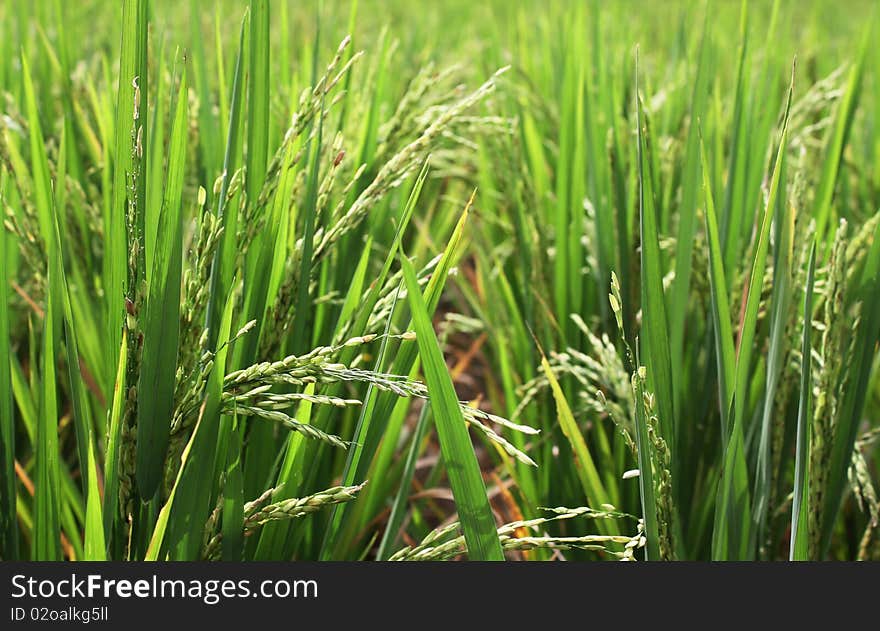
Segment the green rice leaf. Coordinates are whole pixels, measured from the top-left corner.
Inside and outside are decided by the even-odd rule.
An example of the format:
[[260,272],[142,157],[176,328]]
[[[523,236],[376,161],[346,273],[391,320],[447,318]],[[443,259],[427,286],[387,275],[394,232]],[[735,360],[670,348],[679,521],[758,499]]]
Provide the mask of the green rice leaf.
[[815,268],[816,247],[814,242],[810,255],[805,291],[803,320],[804,322],[801,351],[801,375],[797,422],[795,472],[793,496],[789,560],[809,560],[809,497],[810,471],[809,473],[812,416],[811,411],[812,394],[811,367],[812,363],[811,356],[812,305]]
[[749,399],[749,384],[752,373],[751,358],[755,343],[758,312],[769,244],[770,229],[777,206],[777,198],[787,142],[788,122],[792,98],[794,73],[789,89],[778,148],[755,245],[754,256],[748,278],[746,300],[738,345],[734,394],[732,403],[733,415],[730,435],[726,443],[721,480],[719,484],[713,540],[713,557],[717,560],[749,560],[755,551],[749,546],[753,541],[751,530],[751,513],[744,441],[744,429]]
[[105,540],[108,545],[117,545],[122,542],[113,540],[114,531],[119,524],[118,517],[120,462],[120,448],[123,412],[126,397],[125,376],[127,361],[127,333],[123,332],[114,386],[112,391],[113,395],[109,413],[109,420],[104,471],[104,482],[105,480],[103,511]]
[[[575,464],[578,476],[585,495],[585,505],[601,505],[610,503],[610,497],[602,482],[586,443],[576,422],[560,385],[546,357],[542,356],[542,368],[551,388],[557,411],[557,417],[564,435],[570,444],[575,457]],[[598,526],[606,534],[612,534],[613,526],[603,523]]]
[[[15,448],[14,397],[12,384],[9,318],[9,293],[10,279],[7,261],[7,235],[5,230],[0,230],[0,446],[0,514],[0,558],[15,560],[19,557],[16,511]],[[0,174],[0,196],[2,194],[5,177]]]
[[[843,155],[848,135],[853,123],[855,111],[860,96],[865,58],[872,38],[873,21],[869,19],[855,60],[848,74],[842,98],[838,104],[833,126],[829,129],[825,142],[821,173],[816,193],[814,216],[817,222],[816,229],[817,238],[822,239],[825,234],[826,227],[832,222],[834,211],[832,202],[844,156]],[[871,13],[876,16],[876,10]]]
[[418,344],[419,353],[429,390],[429,400],[432,407],[440,445],[467,546],[469,559],[479,561],[504,560],[492,512],[478,463],[452,381],[447,368],[411,263],[402,255],[401,263]]
[[641,356],[647,369],[647,388],[657,396],[659,415],[663,426],[669,429],[670,434],[666,438],[674,454],[677,447],[676,436],[679,423],[675,413],[673,396],[670,342],[663,282],[663,269],[661,257],[649,146],[648,129],[638,94],[638,60],[636,60],[636,97],[637,101],[639,206],[641,249],[641,299],[642,309]]
[[145,317],[142,361],[138,383],[138,416],[136,458],[137,483],[142,498],[151,498],[155,495],[162,477],[168,444],[173,409],[180,328],[181,284],[183,240],[183,214],[182,195],[188,124],[186,74],[181,77],[172,131],[164,196],[159,218],[159,225]]
[[84,559],[92,561],[107,561],[107,552],[104,534],[102,504],[98,484],[98,469],[95,458],[94,450],[91,440],[88,446],[88,487],[86,491],[86,505],[84,551]]
[[725,444],[730,431],[728,415],[733,401],[735,368],[736,364],[733,333],[729,317],[730,309],[727,293],[727,282],[725,276],[722,245],[719,234],[717,215],[710,180],[710,169],[705,153],[705,147],[701,144],[703,184],[705,202],[705,220],[709,254],[709,277],[712,313],[712,323],[718,374],[719,394],[719,410],[721,422],[721,433]]

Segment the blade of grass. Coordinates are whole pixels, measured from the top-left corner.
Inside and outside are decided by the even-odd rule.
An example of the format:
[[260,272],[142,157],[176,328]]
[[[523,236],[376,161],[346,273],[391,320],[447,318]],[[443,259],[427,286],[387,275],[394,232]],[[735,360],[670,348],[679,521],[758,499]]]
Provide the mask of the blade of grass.
[[855,62],[849,72],[844,93],[837,107],[834,125],[829,131],[824,150],[820,180],[816,191],[814,216],[816,220],[816,237],[822,242],[826,228],[831,223],[833,211],[832,202],[841,165],[843,164],[843,154],[860,94],[864,63],[872,33],[872,20],[869,20]]
[[[47,301],[47,310],[50,302],[55,310],[55,317],[52,323],[52,362],[60,352],[60,339],[62,323],[64,327],[68,354],[68,374],[70,381],[73,415],[82,484],[87,487],[89,472],[81,469],[85,462],[89,439],[90,416],[80,373],[78,347],[64,268],[64,245],[61,240],[56,209],[63,204],[62,187],[56,187],[53,196],[53,187],[49,177],[50,170],[41,128],[34,89],[26,60],[22,58],[26,107],[30,122],[29,131],[33,177],[39,224],[48,259],[49,277]],[[66,178],[66,133],[62,130],[60,158],[56,166],[56,177],[63,182]],[[42,398],[57,398],[57,383],[47,384],[43,382]],[[69,521],[64,524],[65,530],[74,531]],[[51,396],[47,393],[50,387],[55,388]],[[63,513],[61,517],[66,518],[68,513]],[[62,501],[59,506],[67,508]],[[48,424],[49,419],[40,419]]]
[[[394,237],[381,269],[361,303],[349,335],[366,335],[369,317],[389,276],[391,267],[398,253],[426,179],[430,161],[430,156],[425,161],[397,221]],[[363,455],[359,458],[355,480],[369,479],[376,480],[382,477],[384,469],[375,469],[383,455],[380,449],[392,420],[396,420],[394,412],[400,398],[392,393],[380,393],[367,432],[363,447]],[[434,313],[447,278],[453,265],[461,253],[462,237],[470,206],[473,200],[472,195],[451,235],[441,258],[434,270],[425,291],[427,306],[430,314]],[[400,346],[390,369],[392,373],[412,376],[418,355],[417,345]],[[359,497],[359,501],[351,507],[352,520],[346,528],[355,528],[354,523],[362,524],[362,519],[366,519],[361,511],[372,503],[381,484],[368,484]],[[344,364],[355,357],[354,349],[350,349],[339,358]],[[409,322],[401,328],[411,328]]]
[[[0,514],[0,558],[11,560],[17,560],[19,555],[18,536],[18,527],[16,517],[15,432],[11,362],[9,318],[9,293],[10,279],[7,261],[7,235],[5,230],[0,230],[0,446]],[[0,196],[3,192],[5,173],[0,173]]]
[[58,303],[61,293],[61,268],[53,221],[53,198],[48,164],[30,70],[25,55],[21,56],[23,81],[28,117],[35,200],[40,231],[47,248],[47,293],[40,358],[41,378],[35,449],[36,467],[34,505],[34,531],[31,552],[33,560],[60,560],[62,554],[60,545],[61,481],[61,467],[58,436],[57,357],[60,350],[60,323]]
[[[701,163],[699,133],[699,124],[706,110],[709,93],[709,78],[711,70],[709,66],[710,37],[708,11],[704,22],[689,115],[690,121],[686,143],[681,190],[681,204],[679,208],[679,224],[676,242],[675,273],[669,297],[669,343],[671,356],[670,360],[671,366],[683,366],[683,346],[692,268],[692,257],[697,215]],[[675,370],[671,374],[673,381],[673,395],[676,400],[675,410],[680,408],[682,371]]]
[[[356,426],[352,446],[348,451],[341,484],[348,486],[354,485],[365,468],[361,463],[378,399],[379,392],[371,385],[368,389]],[[335,505],[322,547],[322,557],[326,559],[334,551],[335,543],[342,520],[349,503]],[[409,195],[403,214],[403,220],[408,223],[421,193],[428,171],[428,163],[426,160]],[[375,369],[382,370],[385,355],[387,348],[387,337],[382,341]],[[385,333],[389,333],[397,301],[398,287],[386,325]],[[350,308],[347,299],[342,314],[353,312],[353,304]],[[396,245],[403,233],[400,227],[394,240]],[[371,460],[374,452],[367,452]],[[351,293],[348,297],[355,297]]]
[[803,320],[804,324],[801,353],[801,374],[796,436],[796,452],[789,560],[809,560],[809,536],[808,527],[810,474],[809,469],[811,435],[811,392],[812,388],[811,373],[812,360],[811,355],[812,305],[816,251],[815,241],[811,249],[805,290]]
[[754,551],[748,547],[753,540],[751,536],[751,514],[744,441],[744,429],[749,398],[749,387],[752,376],[751,356],[756,344],[757,319],[769,245],[770,228],[775,213],[785,150],[787,146],[788,123],[793,90],[794,71],[793,67],[778,148],[764,207],[747,285],[746,301],[739,337],[732,408],[733,412],[731,431],[725,450],[722,477],[719,484],[713,540],[713,557],[717,560],[749,560]]
[[238,222],[238,206],[233,202],[227,211],[228,193],[234,170],[239,163],[243,131],[242,113],[243,101],[242,97],[247,49],[247,36],[249,20],[249,13],[245,13],[240,29],[239,43],[231,91],[227,138],[219,189],[216,196],[216,216],[221,222],[224,229],[220,245],[215,252],[211,264],[209,293],[205,314],[205,327],[209,331],[208,348],[216,348],[217,332],[222,314],[221,308],[226,302],[226,294],[230,285],[233,271],[231,264],[236,246],[235,240]]
[[169,521],[177,492],[187,464],[190,459],[190,454],[200,426],[204,417],[200,416],[197,422],[192,435],[181,455],[181,465],[173,486],[165,503],[159,513],[145,556],[143,561],[158,561],[166,544],[165,537],[168,531]]
[[[150,191],[156,191],[157,194],[151,195],[146,209],[144,250],[146,279],[148,284],[152,282],[152,275],[161,213],[165,197],[157,192],[164,190],[165,172],[165,140],[168,111],[173,104],[173,99],[157,98],[151,112],[147,116],[150,121],[147,126],[149,137],[150,154],[145,166],[147,173],[147,186]],[[157,94],[163,94],[165,89],[170,89],[165,74],[161,72],[157,86]],[[164,68],[165,48],[164,43],[160,45],[157,67]]]
[[[768,349],[764,403],[761,420],[754,491],[753,518],[755,542],[763,547],[773,478],[771,445],[774,413],[776,406],[777,387],[780,379],[786,352],[785,329],[789,313],[792,288],[792,263],[794,239],[795,207],[785,201],[784,195],[777,200],[781,207],[776,210],[778,218],[774,223],[774,245],[773,286],[768,308],[770,312],[770,344]],[[781,182],[785,182],[785,154],[782,155]]]
[[118,364],[115,376],[111,406],[109,412],[109,422],[104,469],[104,494],[103,511],[105,540],[108,546],[118,546],[122,543],[114,538],[114,532],[118,524],[119,478],[119,466],[122,419],[126,395],[125,382],[125,374],[127,363],[127,333],[123,332],[121,340]]
[[292,336],[291,347],[293,353],[302,353],[306,351],[308,315],[311,311],[309,291],[311,275],[315,225],[316,219],[320,164],[319,160],[322,148],[324,119],[323,114],[324,106],[322,98],[318,128],[317,141],[312,148],[312,160],[309,168],[308,181],[304,212],[303,247],[299,276],[298,291]]
[[389,517],[378,549],[376,553],[376,560],[385,561],[393,554],[392,550],[396,544],[399,532],[403,522],[412,484],[416,463],[429,426],[430,405],[424,404],[420,411],[413,437],[411,441],[397,493],[394,499]]
[[[395,233],[382,267],[371,283],[366,295],[349,293],[344,304],[349,305],[351,300],[359,300],[353,323],[346,331],[345,336],[366,335],[368,320],[385,284],[414,210],[427,174],[429,162],[427,158],[397,221]],[[288,440],[288,452],[285,456],[285,465],[276,482],[285,496],[294,497],[301,493],[299,489],[307,485],[309,475],[301,476],[302,460],[312,460],[316,444],[304,444],[292,435]],[[363,446],[354,445],[350,448],[362,448],[364,455],[359,458],[355,479],[366,479],[368,465],[373,459],[393,408],[388,399],[380,398]],[[288,524],[282,522],[265,526],[261,534],[255,558],[268,559],[288,556],[289,548],[281,555],[281,547],[286,543],[282,535],[287,532]],[[305,411],[305,422],[310,421],[318,427],[325,427],[328,408],[322,405],[313,415],[310,407],[301,405],[299,411]],[[448,249],[437,268],[444,280],[455,255],[454,247]],[[399,355],[407,355],[409,361],[406,368],[399,368],[396,361],[392,369],[404,374],[409,371],[416,349],[411,345],[401,349]],[[370,484],[364,488],[351,514],[357,515],[359,508],[367,503],[375,485]],[[338,360],[345,365],[354,358],[355,349],[345,349]],[[431,282],[434,287],[443,287],[435,273]],[[297,467],[287,466],[288,460],[297,462]],[[439,299],[439,289],[434,289],[432,295]],[[289,451],[296,445],[297,450],[293,455]],[[457,243],[457,239],[451,239],[450,244]],[[394,400],[399,398],[395,395],[391,395]],[[340,329],[335,335],[342,334]]]
[[[205,527],[216,491],[212,488],[205,488],[205,482],[214,480],[216,467],[215,456],[217,439],[220,422],[220,410],[223,381],[225,374],[231,325],[236,296],[231,294],[222,314],[221,325],[218,334],[218,347],[206,388],[205,402],[202,407],[199,420],[186,449],[172,493],[160,512],[160,517],[151,539],[149,557],[155,559],[185,560],[199,558]],[[166,513],[166,524],[161,524],[162,513]],[[168,523],[168,514],[175,518]]]
[[[62,304],[64,337],[67,347],[67,367],[73,416],[79,459],[80,474],[83,492],[91,500],[91,494],[99,491],[93,476],[93,466],[88,460],[93,448],[92,414],[81,370],[81,362],[78,339],[79,334],[71,302],[71,293],[64,270],[65,260],[69,260],[67,253],[67,244],[62,239],[57,212],[53,212],[53,233],[52,248],[56,251],[59,280],[56,290],[60,292],[60,299]],[[95,500],[100,507],[100,497],[96,495]]]
[[[362,454],[363,446],[377,401],[378,389],[370,384],[360,412],[352,441],[352,446],[348,451],[346,461],[342,475],[341,486],[352,486],[351,482],[358,468],[358,463]],[[334,506],[324,538],[322,545],[321,560],[328,560],[334,557],[337,537],[344,517],[343,504]],[[388,348],[388,339],[399,295],[399,285],[396,290],[386,324],[378,355],[374,367],[375,372],[382,372]]]
[[250,0],[250,32],[249,55],[248,92],[247,102],[248,108],[248,128],[246,171],[248,200],[250,204],[256,203],[265,178],[267,166],[269,126],[269,84],[270,80],[269,23],[269,0]]
[[418,344],[419,354],[422,362],[442,453],[470,558],[477,561],[505,560],[497,533],[494,519],[478,463],[451,378],[448,371],[428,313],[427,307],[420,291],[413,266],[405,256],[400,256],[401,263]]
[[[549,382],[557,410],[557,417],[561,428],[572,449],[575,459],[576,471],[585,495],[586,503],[592,506],[598,506],[611,503],[611,499],[602,482],[586,443],[576,422],[560,385],[554,373],[542,350],[541,355],[541,365],[545,376]],[[597,522],[597,527],[605,534],[615,534],[613,526],[609,523]]]
[[[106,320],[110,338],[107,346],[107,375],[112,374],[112,369],[115,365],[124,318],[124,299],[127,283],[128,253],[126,232],[127,214],[127,203],[130,186],[129,178],[134,171],[133,142],[132,129],[138,122],[135,117],[137,107],[146,112],[145,99],[141,99],[139,106],[135,105],[136,93],[146,94],[147,88],[145,65],[147,31],[146,16],[147,0],[124,0],[122,11],[122,30],[119,77],[115,117],[115,134],[112,155],[113,163],[112,198],[103,221],[107,247],[104,258],[104,285],[107,309]],[[144,204],[145,200],[141,197],[139,203]],[[140,183],[146,179],[141,176]]]
[[107,561],[107,551],[104,533],[102,506],[98,484],[98,471],[94,452],[93,441],[90,441],[88,447],[88,481],[86,505],[84,547],[84,560],[97,561]]
[[139,417],[137,428],[136,459],[136,475],[141,498],[148,499],[155,495],[162,477],[169,439],[174,401],[180,327],[181,285],[183,238],[183,220],[182,195],[188,126],[186,74],[184,70],[180,82],[171,137],[163,203],[159,215],[159,224],[145,316],[142,361],[137,390]]
[[32,545],[32,560],[45,561],[61,560],[60,534],[61,490],[61,467],[58,434],[58,411],[56,366],[60,335],[57,308],[57,297],[61,295],[59,289],[60,273],[56,257],[52,257],[49,272],[49,291],[43,326],[39,415],[37,423],[35,460],[36,466],[34,508],[34,539]]
[[740,225],[746,204],[744,197],[746,169],[748,134],[747,110],[748,82],[746,77],[749,57],[749,34],[748,3],[743,0],[741,7],[740,32],[740,46],[737,64],[733,118],[732,122],[733,128],[730,144],[731,149],[728,164],[728,175],[720,226],[720,236],[724,249],[725,270],[730,278],[735,270],[735,261],[740,249]]
[[703,185],[706,209],[704,214],[709,252],[709,277],[712,312],[712,327],[714,332],[719,391],[719,410],[721,422],[722,452],[726,449],[727,440],[730,430],[728,416],[733,398],[735,369],[735,358],[734,339],[729,314],[731,313],[728,299],[723,256],[723,248],[719,233],[717,217],[710,179],[710,171],[705,152],[705,148],[701,142]]
[[[303,445],[307,439],[299,432],[291,432],[288,438],[282,463],[274,485],[277,490],[273,495],[273,499],[279,501],[291,498],[302,486],[307,465]],[[290,522],[286,520],[264,525],[253,556],[253,560],[267,560],[281,558],[289,558]],[[313,405],[311,401],[303,400],[298,407],[295,415],[296,421],[302,424],[311,424]],[[316,385],[309,383],[304,390],[304,395],[314,395]]]
[[[670,340],[663,284],[663,271],[659,240],[648,140],[648,124],[645,118],[638,92],[639,85],[638,51],[636,57],[636,102],[638,133],[638,163],[641,260],[642,352],[647,370],[647,387],[657,398],[661,422],[670,432],[666,438],[674,455],[677,448],[678,421],[675,413],[672,389]],[[679,460],[673,456],[673,464]],[[673,481],[677,477],[672,471]]]
[[[222,561],[242,561],[244,546],[244,486],[241,459],[243,443],[243,428],[237,415],[233,415],[231,419],[232,426],[226,453],[225,480],[223,488],[222,523]],[[218,458],[224,454],[218,454]]]

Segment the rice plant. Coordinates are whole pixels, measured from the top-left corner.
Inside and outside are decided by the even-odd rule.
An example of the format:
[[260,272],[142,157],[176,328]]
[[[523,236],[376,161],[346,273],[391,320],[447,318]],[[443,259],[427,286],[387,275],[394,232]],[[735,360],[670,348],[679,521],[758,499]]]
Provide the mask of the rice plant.
[[289,3],[264,0],[64,2],[0,3],[0,357],[0,532],[0,558],[160,560],[864,560],[880,558],[877,451],[880,416],[880,60],[876,3],[757,3],[443,2],[415,8],[400,2]]

